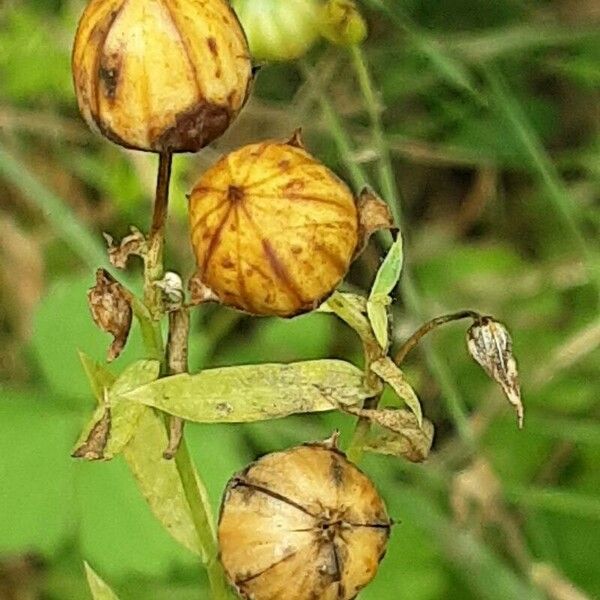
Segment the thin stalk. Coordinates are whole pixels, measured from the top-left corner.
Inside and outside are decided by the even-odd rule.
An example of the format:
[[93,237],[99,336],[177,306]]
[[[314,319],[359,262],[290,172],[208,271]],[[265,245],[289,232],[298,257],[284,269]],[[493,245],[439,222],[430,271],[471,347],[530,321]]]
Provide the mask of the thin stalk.
[[455,313],[434,318],[424,324],[409,337],[400,348],[394,357],[394,362],[399,365],[404,361],[406,357],[418,344],[423,337],[432,331],[445,324],[466,318],[470,318],[476,321],[481,320],[482,314],[470,310],[466,310]]
[[[171,329],[169,339],[168,357],[163,351],[160,319],[163,313],[161,290],[154,284],[164,276],[163,257],[164,253],[166,218],[167,218],[172,158],[171,153],[164,153],[160,156],[153,216],[151,228],[148,238],[148,253],[144,262],[144,300],[150,319],[144,319],[146,330],[150,326],[153,330],[153,336],[147,330],[144,338],[148,352],[155,353],[160,347],[163,372],[171,370],[187,370],[187,357],[189,321],[186,309],[182,308],[179,312],[179,319],[170,319]],[[229,596],[225,576],[219,561],[215,527],[207,491],[197,472],[185,440],[181,439],[174,459],[191,514],[199,544],[205,558],[204,566],[207,572],[212,600],[227,600]],[[160,340],[160,346],[156,346],[156,340]]]
[[154,319],[160,319],[162,312],[161,290],[154,284],[164,276],[163,260],[166,219],[168,210],[170,177],[171,179],[172,155],[169,151],[159,154],[159,163],[153,217],[150,232],[148,238],[147,253],[145,257],[144,280],[144,301]]
[[[370,117],[374,143],[378,156],[378,174],[383,196],[388,203],[399,226],[402,224],[401,199],[396,183],[389,149],[384,134],[379,105],[373,81],[370,74],[364,54],[360,46],[354,46],[351,51],[352,59],[361,91]],[[474,441],[465,405],[459,393],[453,378],[447,366],[437,351],[427,343],[424,347],[426,361],[430,370],[435,376],[450,415],[462,440],[471,446]],[[405,267],[402,279],[402,291],[405,302],[410,311],[419,318],[423,319],[422,299],[407,267]]]

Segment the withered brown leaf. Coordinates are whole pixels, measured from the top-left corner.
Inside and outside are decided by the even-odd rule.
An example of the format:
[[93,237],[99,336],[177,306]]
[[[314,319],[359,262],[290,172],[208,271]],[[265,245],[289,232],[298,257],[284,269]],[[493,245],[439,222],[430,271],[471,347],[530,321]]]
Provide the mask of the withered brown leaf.
[[131,325],[133,313],[131,304],[132,298],[130,293],[104,269],[98,269],[96,273],[96,285],[88,291],[88,302],[93,320],[99,328],[113,335],[114,339],[108,351],[107,359],[109,363],[120,355],[126,343]]
[[500,385],[509,401],[514,407],[517,414],[519,428],[523,427],[524,410],[522,402],[516,362],[512,350],[512,339],[505,326],[491,317],[482,317],[479,321],[473,324],[467,332],[467,346],[471,355],[490,377]]

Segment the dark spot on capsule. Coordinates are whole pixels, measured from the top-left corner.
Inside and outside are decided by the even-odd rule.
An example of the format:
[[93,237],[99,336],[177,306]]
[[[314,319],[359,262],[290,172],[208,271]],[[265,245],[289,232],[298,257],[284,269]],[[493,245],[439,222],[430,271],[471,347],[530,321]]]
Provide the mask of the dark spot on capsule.
[[228,189],[227,197],[230,202],[235,203],[241,202],[244,198],[244,192],[242,188],[236,186],[230,185]]
[[282,160],[278,162],[278,166],[281,170],[285,171],[285,170],[289,169],[290,165],[290,161],[288,160]]
[[302,180],[298,179],[293,179],[287,183],[284,187],[284,192],[296,192],[302,190],[304,187],[304,183]]
[[343,466],[339,461],[338,456],[332,453],[331,458],[330,472],[331,478],[336,487],[340,487],[343,483],[344,479],[344,470]]
[[152,150],[160,152],[168,151],[177,152],[196,152],[222,135],[228,127],[233,116],[229,107],[203,101],[187,110],[180,113],[175,117],[175,124],[171,127],[155,136],[151,144]]
[[[298,255],[302,253],[303,249],[302,247],[298,246],[292,246],[291,248],[291,252],[296,255]],[[312,268],[312,265],[307,264],[307,267]]]
[[230,269],[234,267],[236,265],[228,258],[226,259],[225,259],[221,262],[221,266],[226,269]]
[[217,57],[218,53],[218,48],[217,43],[214,37],[210,37],[207,39],[207,43],[210,51],[214,57]]

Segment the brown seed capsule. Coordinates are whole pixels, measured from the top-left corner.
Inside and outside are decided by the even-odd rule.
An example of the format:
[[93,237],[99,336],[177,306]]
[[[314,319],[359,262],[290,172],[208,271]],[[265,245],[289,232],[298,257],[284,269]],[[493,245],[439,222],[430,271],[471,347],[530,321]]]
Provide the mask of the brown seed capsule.
[[125,147],[158,152],[196,152],[224,133],[245,102],[252,76],[247,42],[238,20],[226,0],[91,0],[80,21],[73,50],[72,64],[75,87],[80,109],[88,124],[111,140]]
[[371,581],[385,552],[391,524],[383,502],[370,480],[339,451],[329,443],[304,445],[265,456],[231,479],[227,487],[221,510],[218,533],[221,560],[227,575],[242,597],[254,600],[350,600]]
[[290,316],[313,309],[332,292],[345,275],[356,252],[359,240],[359,219],[355,200],[351,191],[338,177],[304,150],[296,136],[288,142],[268,141],[244,147],[226,156],[202,176],[190,195],[190,221],[193,244],[198,264],[197,278],[224,303],[255,314]]

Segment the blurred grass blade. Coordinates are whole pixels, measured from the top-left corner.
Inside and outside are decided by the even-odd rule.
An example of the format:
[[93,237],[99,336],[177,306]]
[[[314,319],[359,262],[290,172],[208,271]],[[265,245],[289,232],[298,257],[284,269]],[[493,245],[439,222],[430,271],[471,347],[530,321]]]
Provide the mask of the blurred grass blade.
[[119,600],[118,597],[90,566],[87,562],[84,562],[85,571],[87,580],[93,600]]
[[195,554],[202,555],[205,563],[208,557],[200,548],[191,511],[184,490],[176,462],[172,460],[165,460],[162,453],[169,443],[165,426],[161,418],[153,410],[145,410],[140,419],[134,436],[124,450],[124,456],[138,484],[139,488],[149,505],[152,511],[172,537]]
[[248,422],[279,418],[299,413],[330,411],[340,405],[358,405],[372,394],[364,387],[362,371],[351,364],[340,360],[317,360],[288,364],[265,364],[209,369],[195,375],[183,374],[163,378],[123,394],[123,398],[153,407],[187,420],[204,423],[219,422]]
[[512,93],[502,74],[494,66],[489,65],[481,67],[488,86],[497,112],[503,117],[513,130],[516,137],[521,143],[531,165],[536,171],[542,185],[545,189],[549,200],[586,262],[592,278],[598,291],[600,291],[600,274],[597,253],[592,251],[580,229],[577,212],[577,207],[561,179],[554,164],[551,160],[517,99]]
[[39,208],[53,228],[90,269],[95,269],[101,266],[111,272],[114,271],[108,260],[106,252],[103,245],[95,240],[91,233],[85,228],[64,201],[51,191],[35,177],[27,166],[9,152],[5,146],[0,143],[0,175]]
[[390,20],[406,34],[409,40],[418,51],[429,59],[431,64],[443,79],[454,87],[466,92],[481,104],[485,104],[485,100],[478,91],[474,78],[467,68],[458,60],[447,53],[436,41],[413,25],[407,16],[394,11],[382,0],[368,0],[368,4],[385,14]]

